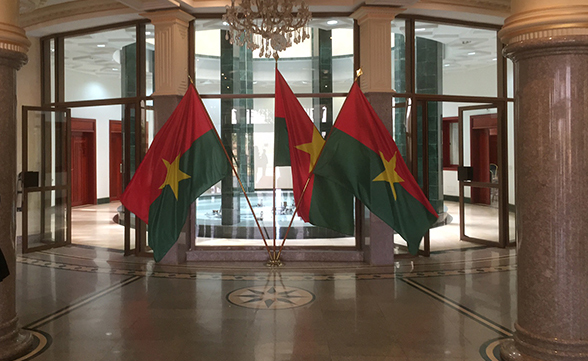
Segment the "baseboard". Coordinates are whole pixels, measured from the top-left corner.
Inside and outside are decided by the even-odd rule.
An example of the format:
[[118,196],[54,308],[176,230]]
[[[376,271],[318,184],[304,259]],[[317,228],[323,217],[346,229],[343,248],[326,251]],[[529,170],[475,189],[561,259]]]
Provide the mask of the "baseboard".
[[97,200],[97,204],[105,204],[110,203],[110,198],[108,197],[104,197],[106,198],[98,198]]

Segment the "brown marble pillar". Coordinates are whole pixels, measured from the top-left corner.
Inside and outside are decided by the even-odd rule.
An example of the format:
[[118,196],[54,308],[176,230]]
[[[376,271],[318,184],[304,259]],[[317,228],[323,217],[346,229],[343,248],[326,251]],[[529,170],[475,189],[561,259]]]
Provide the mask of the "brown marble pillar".
[[507,19],[499,35],[506,44],[505,54],[514,61],[515,87],[515,180],[516,184],[518,268],[518,303],[514,339],[503,344],[501,354],[503,360],[588,360],[588,217],[588,203],[585,198],[588,181],[588,23],[588,5],[578,5],[578,1],[543,2],[513,1],[513,15]]
[[[360,78],[360,85],[368,100],[389,131],[392,133],[392,99],[393,93],[391,81],[392,77],[391,42],[391,23],[395,16],[405,10],[403,8],[383,6],[362,6],[351,15],[358,22],[360,29],[360,65],[364,73]],[[376,216],[372,214],[362,219],[360,239],[365,261],[372,265],[389,265],[394,263],[394,231]],[[365,212],[370,213],[366,208]]]
[[0,247],[6,259],[10,273],[9,277],[0,282],[0,360],[9,360],[24,354],[32,348],[32,338],[30,333],[19,330],[15,299],[15,285],[16,263],[15,240],[16,180],[16,72],[26,61],[26,52],[30,44],[22,30],[15,25],[17,19],[18,2],[14,0],[0,0],[0,7],[0,66],[0,170],[0,235]]
[[[154,73],[155,77],[154,108],[154,128],[156,133],[162,127],[179,103],[187,89],[189,83],[188,74],[188,24],[194,17],[179,9],[170,9],[141,14],[150,19],[155,28],[155,68]],[[186,262],[186,254],[195,236],[193,233],[195,228],[187,222],[182,231],[178,240],[166,255],[159,263],[166,264],[177,264]],[[189,223],[193,218],[194,206],[188,218]]]

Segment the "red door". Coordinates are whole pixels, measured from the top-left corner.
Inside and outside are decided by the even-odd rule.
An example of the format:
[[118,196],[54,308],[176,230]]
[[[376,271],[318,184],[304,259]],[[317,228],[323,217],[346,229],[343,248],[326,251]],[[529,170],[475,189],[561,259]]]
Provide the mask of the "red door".
[[119,199],[122,192],[122,142],[121,121],[110,120],[110,125],[110,189],[110,199],[111,201]]
[[[479,115],[471,116],[471,128],[470,132],[471,152],[471,163],[473,167],[473,181],[487,183],[491,182],[490,171],[490,163],[496,164],[497,158],[497,114],[489,114],[485,115]],[[491,195],[490,188],[480,188],[472,187],[471,192],[471,203],[491,204]]]
[[72,186],[72,206],[77,206],[96,203],[96,168],[95,145],[95,120],[89,119],[72,118],[71,148],[72,170],[71,168]]

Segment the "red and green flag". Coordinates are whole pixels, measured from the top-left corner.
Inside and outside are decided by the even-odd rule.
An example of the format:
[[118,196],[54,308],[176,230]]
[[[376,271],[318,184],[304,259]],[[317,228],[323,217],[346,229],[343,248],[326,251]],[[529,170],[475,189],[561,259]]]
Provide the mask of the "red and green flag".
[[349,235],[353,235],[354,229],[354,220],[353,216],[354,200],[353,194],[341,186],[321,176],[311,175],[312,170],[319,156],[325,142],[317,129],[278,70],[276,70],[275,111],[275,143],[274,150],[275,166],[291,166],[295,201],[299,201],[310,174],[310,179],[306,190],[298,207],[298,214],[304,221]]
[[421,239],[438,217],[433,207],[423,193],[407,167],[392,137],[381,121],[360,89],[356,81],[351,89],[335,123],[331,134],[316,165],[314,172],[317,176],[321,176],[336,182],[352,193],[360,200],[376,215],[402,236],[408,245],[409,253],[417,254]]
[[155,137],[145,157],[121,197],[121,201],[125,207],[149,225],[148,244],[153,250],[155,260],[160,261],[175,243],[186,220],[190,205],[204,192],[228,174],[230,167],[221,143],[201,99],[192,85],[188,90],[170,117]]

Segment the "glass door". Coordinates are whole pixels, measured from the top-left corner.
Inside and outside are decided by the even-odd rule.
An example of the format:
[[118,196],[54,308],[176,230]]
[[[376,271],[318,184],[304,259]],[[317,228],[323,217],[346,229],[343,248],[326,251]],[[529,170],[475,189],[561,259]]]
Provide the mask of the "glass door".
[[18,178],[19,190],[22,194],[23,253],[67,245],[71,243],[71,163],[69,147],[70,129],[70,110],[65,110],[24,106],[23,113],[22,171]]
[[506,151],[502,149],[503,139],[503,133],[501,126],[503,115],[499,107],[493,103],[483,105],[459,107],[459,163],[458,170],[459,192],[460,226],[460,240],[502,247],[506,244],[508,234],[502,231],[504,224],[503,218],[504,214],[501,190],[507,191],[501,184],[504,176],[500,173],[505,171],[502,159]]
[[[121,170],[123,187],[126,188],[146,153],[148,146],[150,134],[148,130],[148,125],[146,121],[147,107],[144,101],[123,104],[122,125],[122,161]],[[125,256],[131,255],[151,257],[152,255],[151,251],[147,244],[147,225],[127,209],[123,207],[122,218],[122,224],[124,227],[124,252]]]

